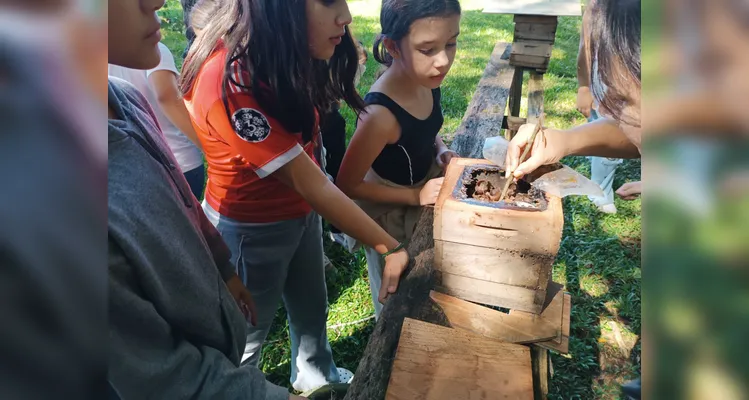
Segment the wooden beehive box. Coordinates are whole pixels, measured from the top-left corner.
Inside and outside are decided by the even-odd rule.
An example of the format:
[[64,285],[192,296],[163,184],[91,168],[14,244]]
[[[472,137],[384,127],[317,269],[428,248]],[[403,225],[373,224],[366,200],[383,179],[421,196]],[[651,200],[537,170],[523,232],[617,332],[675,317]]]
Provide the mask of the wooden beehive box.
[[[536,313],[542,311],[553,264],[560,245],[563,223],[561,199],[536,190],[524,181],[512,185],[507,200],[500,202],[493,201],[504,185],[504,171],[487,160],[454,158],[448,167],[444,183],[435,206],[434,223],[436,286],[439,291],[467,300],[495,306]],[[495,190],[477,199],[478,195],[487,189],[487,181]]]

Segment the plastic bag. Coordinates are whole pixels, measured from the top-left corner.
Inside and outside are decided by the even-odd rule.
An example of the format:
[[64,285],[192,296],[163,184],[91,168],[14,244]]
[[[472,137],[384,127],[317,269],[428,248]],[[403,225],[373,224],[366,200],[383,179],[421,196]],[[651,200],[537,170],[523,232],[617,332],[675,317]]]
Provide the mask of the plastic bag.
[[[532,186],[549,194],[559,197],[565,197],[571,195],[599,196],[605,196],[599,185],[567,166],[558,163],[556,164],[542,167],[527,176],[527,180]],[[504,137],[492,137],[485,140],[483,151],[483,157],[504,169],[507,151],[509,143]]]

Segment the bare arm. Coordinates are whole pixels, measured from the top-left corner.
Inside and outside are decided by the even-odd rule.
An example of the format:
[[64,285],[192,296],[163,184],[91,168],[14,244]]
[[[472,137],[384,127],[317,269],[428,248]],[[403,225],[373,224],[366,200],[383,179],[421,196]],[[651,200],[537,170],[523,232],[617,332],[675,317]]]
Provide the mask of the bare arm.
[[271,175],[291,187],[298,193],[326,220],[351,236],[382,254],[398,246],[398,242],[388,234],[350,199],[331,183],[316,164],[305,154],[301,154]]
[[177,85],[177,77],[172,71],[166,70],[158,70],[150,74],[149,82],[155,93],[160,107],[168,119],[198,147],[202,149],[198,138],[193,126]]
[[621,129],[616,121],[609,119],[603,119],[579,126],[566,131],[559,131],[558,138],[565,155],[590,156],[631,159],[632,158],[640,158],[640,153],[638,149],[629,139]]
[[590,87],[590,69],[589,71],[590,59],[589,48],[585,44],[585,27],[589,22],[590,17],[589,14],[589,10],[593,3],[592,1],[585,7],[585,11],[583,15],[581,26],[579,46],[577,61],[577,69],[578,87]]
[[362,115],[357,128],[344,157],[336,182],[341,191],[352,198],[381,203],[420,205],[419,189],[396,188],[364,180],[365,176],[371,167],[374,161],[388,143],[394,143],[398,140],[400,133],[400,128],[394,116],[386,108],[379,106],[370,106],[367,113]]
[[554,163],[569,155],[586,156],[594,156],[616,158],[640,158],[639,149],[634,145],[620,128],[616,121],[609,119],[601,119],[564,131],[545,128],[542,134],[537,135],[531,149],[529,158],[521,163],[520,157],[534,129],[534,124],[524,124],[510,143],[506,159],[507,171],[515,171],[514,177],[519,178],[534,171],[540,166]]

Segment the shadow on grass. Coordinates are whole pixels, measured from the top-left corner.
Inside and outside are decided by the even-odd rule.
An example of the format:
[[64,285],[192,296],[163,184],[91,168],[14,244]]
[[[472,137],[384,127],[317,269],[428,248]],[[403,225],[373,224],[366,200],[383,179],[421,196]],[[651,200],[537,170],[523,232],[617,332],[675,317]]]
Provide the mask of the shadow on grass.
[[[633,209],[618,201],[620,213],[615,216],[607,216],[598,212],[586,199],[567,197],[564,201],[565,221],[563,240],[555,266],[556,279],[566,281],[565,289],[572,294],[570,349],[569,358],[552,352],[552,362],[555,373],[550,384],[550,399],[584,398],[619,398],[619,385],[639,375],[639,339],[626,343],[625,349],[621,349],[615,339],[622,335],[602,331],[602,326],[608,326],[611,321],[625,327],[639,338],[641,328],[640,319],[640,232],[631,237],[620,237],[607,229],[607,223],[614,219],[627,222],[637,217]],[[639,161],[627,161],[617,172],[615,188],[624,181],[639,180]],[[590,167],[586,159],[580,156],[563,160],[569,165],[581,172]]]

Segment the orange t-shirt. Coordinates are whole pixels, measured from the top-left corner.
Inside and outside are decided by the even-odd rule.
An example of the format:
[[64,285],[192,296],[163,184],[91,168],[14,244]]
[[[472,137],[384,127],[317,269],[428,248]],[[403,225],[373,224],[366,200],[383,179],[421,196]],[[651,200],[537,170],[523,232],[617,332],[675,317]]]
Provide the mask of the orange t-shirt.
[[[223,80],[227,50],[221,46],[201,67],[191,92],[184,97],[186,105],[206,156],[208,177],[205,195],[206,202],[222,215],[242,222],[263,223],[286,220],[303,217],[311,211],[309,204],[294,190],[273,177],[273,173],[304,152],[317,163],[314,155],[318,141],[319,128],[310,143],[304,144],[300,135],[286,131],[282,124],[265,113],[252,94],[251,90],[229,83],[227,87],[230,121],[223,102],[221,87]],[[238,61],[232,67],[232,75],[235,81],[247,87],[251,81],[248,73],[239,68]]]

